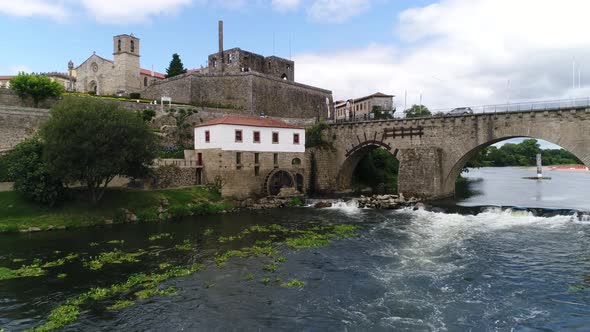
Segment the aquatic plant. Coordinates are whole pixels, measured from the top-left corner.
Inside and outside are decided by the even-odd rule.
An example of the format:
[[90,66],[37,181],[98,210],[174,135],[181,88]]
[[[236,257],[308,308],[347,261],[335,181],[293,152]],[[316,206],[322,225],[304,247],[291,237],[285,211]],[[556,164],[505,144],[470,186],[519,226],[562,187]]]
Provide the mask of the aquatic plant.
[[147,299],[156,296],[165,296],[176,295],[178,294],[175,288],[173,287],[167,287],[169,288],[163,290],[154,288],[146,289],[136,292],[135,295],[140,299]]
[[109,244],[120,244],[120,245],[124,244],[125,241],[123,240],[111,240],[106,242]]
[[66,260],[65,258],[61,258],[54,261],[51,261],[46,263],[41,266],[43,268],[47,268],[60,266],[65,264]]
[[266,278],[261,279],[261,284],[262,282],[265,286],[266,285],[270,284],[271,280],[269,277],[264,277]]
[[138,257],[145,254],[146,252],[142,250],[135,253],[126,253],[116,249],[111,252],[103,252],[97,257],[92,258],[90,261],[85,261],[83,265],[93,270],[100,270],[106,264],[113,264],[132,263],[139,262]]
[[254,275],[251,273],[250,273],[246,276],[246,280],[249,281],[255,280],[254,279]]
[[148,238],[149,241],[154,241],[162,239],[171,239],[172,237],[172,235],[168,233],[160,233],[158,234],[150,235]]
[[294,278],[289,281],[290,282],[283,283],[279,286],[287,288],[300,287],[304,287],[306,283],[296,278]]
[[90,242],[89,245],[90,247],[94,247],[99,245],[99,243],[95,242]]
[[169,263],[160,263],[159,265],[159,269],[162,270],[164,270],[170,267],[172,265]]
[[106,309],[112,311],[116,310],[120,310],[134,305],[135,304],[133,301],[123,300],[118,300],[112,305],[107,307]]
[[48,322],[36,328],[32,329],[32,331],[39,332],[43,332],[52,330],[60,328],[77,320],[79,313],[79,309],[77,306],[69,305],[61,305],[50,312]]
[[67,274],[65,273],[61,273],[57,275],[57,278],[62,279],[66,278],[67,276]]
[[263,270],[270,272],[275,272],[278,266],[276,263],[270,263],[272,264],[265,265],[263,268]]
[[295,248],[305,248],[320,247],[328,245],[330,242],[330,236],[327,234],[319,234],[311,231],[297,237],[292,238],[288,238],[284,241],[287,245]]
[[213,234],[214,233],[213,229],[209,228],[207,229],[203,232],[204,237],[205,236],[209,236]]
[[179,244],[174,247],[178,250],[185,250],[187,251],[192,249],[192,245],[189,240],[184,240],[182,244]]
[[225,252],[216,256],[215,258],[215,262],[218,267],[223,267],[230,258],[235,256],[240,257],[246,257],[247,255],[248,254],[241,250],[229,250]]

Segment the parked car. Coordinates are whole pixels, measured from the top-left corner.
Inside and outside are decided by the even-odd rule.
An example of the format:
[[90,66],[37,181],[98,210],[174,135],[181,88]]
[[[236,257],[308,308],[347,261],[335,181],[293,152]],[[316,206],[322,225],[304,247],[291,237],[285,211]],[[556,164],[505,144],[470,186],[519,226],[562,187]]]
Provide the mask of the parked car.
[[473,114],[473,110],[469,107],[460,107],[452,110],[447,114],[452,115],[458,115]]

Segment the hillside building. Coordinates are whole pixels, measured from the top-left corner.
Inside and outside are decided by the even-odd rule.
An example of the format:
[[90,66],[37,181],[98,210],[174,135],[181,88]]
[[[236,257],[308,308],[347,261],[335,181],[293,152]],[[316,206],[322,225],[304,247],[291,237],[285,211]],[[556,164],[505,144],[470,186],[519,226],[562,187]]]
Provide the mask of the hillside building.
[[394,95],[389,95],[378,92],[373,94],[359,98],[342,101],[337,101],[335,104],[335,115],[334,119],[337,121],[359,121],[373,119],[371,114],[374,108],[382,112],[389,112],[392,117],[395,110],[393,99]]

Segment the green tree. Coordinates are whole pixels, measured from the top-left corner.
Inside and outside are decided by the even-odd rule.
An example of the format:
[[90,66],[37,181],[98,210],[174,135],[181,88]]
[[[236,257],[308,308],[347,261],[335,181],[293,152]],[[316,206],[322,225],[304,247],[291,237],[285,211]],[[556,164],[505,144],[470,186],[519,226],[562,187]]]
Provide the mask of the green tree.
[[393,114],[395,111],[396,110],[390,111],[386,111],[382,110],[380,106],[373,106],[371,112],[372,113],[374,114],[374,118],[375,120],[386,119],[391,119],[393,118]]
[[334,149],[333,144],[325,138],[323,132],[328,129],[328,124],[322,120],[309,127],[306,130],[306,148],[332,149]]
[[353,173],[353,183],[366,185],[375,189],[382,185],[385,191],[390,192],[395,192],[397,189],[397,177],[399,169],[399,161],[388,151],[382,148],[378,148],[371,151],[364,157],[359,162]]
[[50,79],[49,77],[42,75],[27,74],[22,72],[10,80],[10,89],[12,90],[24,101],[30,98],[33,102],[34,107],[37,107],[39,103],[49,98],[56,98],[61,96],[65,90],[63,86],[59,83]]
[[40,134],[45,144],[45,156],[50,170],[69,183],[78,181],[86,185],[94,203],[101,199],[109,182],[116,176],[139,177],[146,175],[149,170],[148,165],[152,162],[157,146],[157,138],[140,116],[133,112],[120,108],[117,104],[90,98],[68,98],[53,108],[51,112],[51,119],[40,129]]
[[168,68],[166,70],[167,73],[166,78],[168,78],[183,74],[187,72],[178,54],[174,53],[172,56],[172,59],[170,63]]
[[65,190],[63,183],[58,176],[51,172],[43,158],[43,143],[36,137],[26,140],[15,147],[5,158],[9,177],[14,181],[14,190],[28,200],[52,206],[63,198]]
[[426,106],[422,105],[418,105],[414,104],[412,107],[404,111],[406,119],[407,118],[424,117],[428,117],[432,115],[430,111]]

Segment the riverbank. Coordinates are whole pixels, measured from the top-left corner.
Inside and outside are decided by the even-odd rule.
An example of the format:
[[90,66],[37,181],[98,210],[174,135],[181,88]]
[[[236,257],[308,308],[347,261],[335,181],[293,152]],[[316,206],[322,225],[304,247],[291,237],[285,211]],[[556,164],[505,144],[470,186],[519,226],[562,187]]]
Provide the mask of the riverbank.
[[96,204],[92,204],[83,191],[73,190],[71,199],[56,207],[48,207],[32,203],[22,199],[15,191],[0,192],[0,233],[15,232],[27,232],[80,227],[103,224],[110,224],[130,222],[146,222],[167,220],[176,217],[219,213],[231,209],[232,205],[222,199],[218,193],[203,187],[193,187],[152,191],[145,191],[129,189],[109,189],[102,200]]

